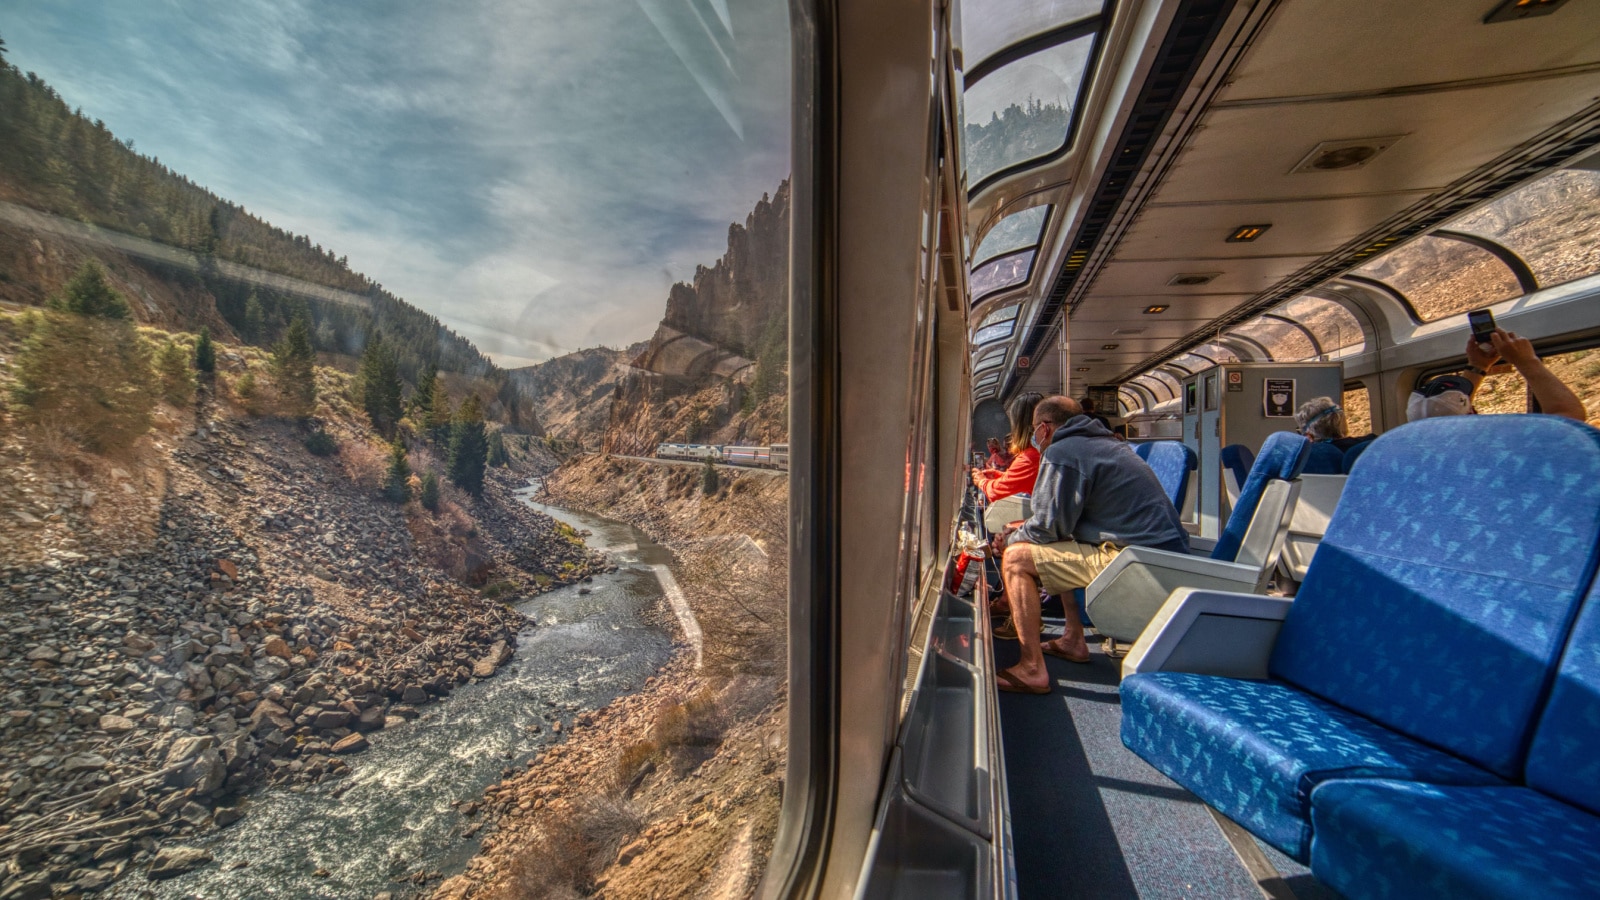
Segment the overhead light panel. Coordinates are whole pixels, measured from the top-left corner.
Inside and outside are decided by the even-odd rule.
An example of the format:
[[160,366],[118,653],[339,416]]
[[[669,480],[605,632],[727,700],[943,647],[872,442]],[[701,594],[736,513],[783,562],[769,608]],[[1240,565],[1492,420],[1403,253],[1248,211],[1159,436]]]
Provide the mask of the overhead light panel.
[[1564,4],[1567,0],[1505,0],[1485,17],[1484,24],[1514,21],[1522,19],[1550,14]]
[[1088,372],[1092,370],[1088,367],[1077,367],[1074,371],[1081,372]]
[[1197,286],[1206,284],[1223,274],[1219,272],[1210,272],[1208,273],[1182,273],[1174,275],[1167,281],[1168,286]]
[[1401,139],[1404,135],[1386,136],[1325,141],[1319,143],[1290,170],[1290,174],[1298,174],[1359,169]]
[[1102,345],[1102,349],[1107,351],[1116,350],[1119,346],[1119,344],[1113,343]]
[[1242,225],[1235,229],[1225,240],[1229,243],[1242,243],[1253,242],[1262,236],[1272,226],[1269,222],[1264,224],[1256,224]]
[[1147,306],[1144,310],[1144,314],[1158,314],[1163,313],[1171,307],[1165,304]]

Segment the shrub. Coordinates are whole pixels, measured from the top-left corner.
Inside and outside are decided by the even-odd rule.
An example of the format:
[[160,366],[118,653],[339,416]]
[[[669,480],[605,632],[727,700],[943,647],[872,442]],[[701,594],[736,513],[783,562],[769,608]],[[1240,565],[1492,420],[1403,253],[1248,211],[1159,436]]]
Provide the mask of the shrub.
[[476,396],[469,396],[458,411],[452,429],[449,450],[449,472],[451,480],[472,496],[481,496],[487,453],[487,438],[480,406]]
[[701,488],[703,494],[709,496],[715,494],[720,486],[719,475],[712,461],[708,456],[703,467],[701,478]]
[[315,376],[315,354],[312,348],[309,328],[304,318],[297,316],[290,325],[283,339],[273,348],[272,367],[274,382],[283,406],[284,414],[294,418],[303,419],[311,416],[315,410],[317,391]]
[[209,328],[202,328],[195,346],[194,366],[196,370],[202,377],[206,377],[215,372],[215,349],[210,335]]
[[318,428],[305,438],[304,445],[308,451],[317,456],[329,456],[338,453],[338,446],[334,438],[324,429]]
[[661,748],[656,742],[646,739],[631,744],[619,754],[616,765],[615,782],[618,792],[626,796],[631,793],[643,776],[654,769],[656,762],[661,755]]
[[383,484],[383,492],[386,499],[396,503],[403,503],[410,499],[409,480],[411,473],[407,460],[406,449],[402,441],[397,439],[391,444],[388,465]]
[[432,472],[425,472],[421,479],[419,498],[422,505],[431,512],[437,512],[440,504],[440,487],[438,477]]
[[588,798],[572,806],[562,806],[546,812],[538,821],[538,836],[512,865],[507,882],[498,897],[511,898],[573,896],[572,892],[587,894],[593,892],[593,879],[613,861],[624,844],[638,832],[642,823],[639,815],[628,802],[599,798]]
[[194,377],[189,365],[188,355],[178,342],[165,342],[156,359],[156,367],[164,399],[174,407],[184,408],[193,402],[195,391]]

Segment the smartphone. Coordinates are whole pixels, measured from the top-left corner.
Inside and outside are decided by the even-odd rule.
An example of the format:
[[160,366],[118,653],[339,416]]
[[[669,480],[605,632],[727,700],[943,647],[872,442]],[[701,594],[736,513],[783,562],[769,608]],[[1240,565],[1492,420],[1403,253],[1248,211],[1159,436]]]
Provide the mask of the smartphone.
[[1496,326],[1492,315],[1488,309],[1472,311],[1468,313],[1468,320],[1471,328],[1473,339],[1486,351],[1493,349],[1492,336]]

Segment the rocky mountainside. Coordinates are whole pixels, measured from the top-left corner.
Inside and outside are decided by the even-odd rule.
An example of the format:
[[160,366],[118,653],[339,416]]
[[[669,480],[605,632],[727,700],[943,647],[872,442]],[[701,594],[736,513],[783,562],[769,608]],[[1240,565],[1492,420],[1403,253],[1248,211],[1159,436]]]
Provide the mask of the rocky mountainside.
[[611,419],[613,401],[620,381],[626,376],[632,361],[645,351],[647,344],[639,343],[620,351],[602,347],[581,350],[534,365],[509,371],[508,376],[532,406],[533,413],[554,445],[570,451],[597,450]]
[[[339,446],[336,456],[312,456],[297,423],[252,416],[203,390],[199,411],[160,406],[155,428],[120,457],[100,457],[52,442],[48,432],[16,428],[0,440],[0,662],[5,703],[0,704],[0,857],[13,862],[0,876],[4,897],[99,890],[132,866],[149,867],[153,878],[206,862],[185,839],[248,814],[242,799],[256,784],[325,782],[346,773],[345,755],[363,750],[368,732],[399,725],[458,684],[495,673],[527,622],[504,602],[585,577],[607,565],[571,532],[511,496],[523,479],[496,469],[479,500],[448,487],[437,513],[380,498],[384,446],[341,398],[346,375],[319,369],[323,426]],[[219,353],[219,383],[237,382],[251,348]],[[416,445],[413,467],[429,466],[427,447]]]

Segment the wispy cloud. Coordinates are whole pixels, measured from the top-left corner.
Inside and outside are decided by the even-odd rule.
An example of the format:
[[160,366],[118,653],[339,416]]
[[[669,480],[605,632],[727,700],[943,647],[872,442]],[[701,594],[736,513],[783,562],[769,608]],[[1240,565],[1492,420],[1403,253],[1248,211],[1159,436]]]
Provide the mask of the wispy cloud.
[[[54,83],[66,99],[175,169],[275,223],[349,256],[352,265],[438,317],[510,366],[595,344],[622,345],[648,336],[662,310],[668,285],[721,255],[728,226],[788,174],[788,17],[782,0],[719,3],[705,23],[717,39],[673,48],[637,3],[571,3],[564,0],[312,4],[272,0],[209,5],[195,0],[143,3],[105,1],[11,11],[3,28],[14,62]],[[648,0],[655,11],[694,10],[686,0]],[[706,90],[706,71],[727,73]]]

